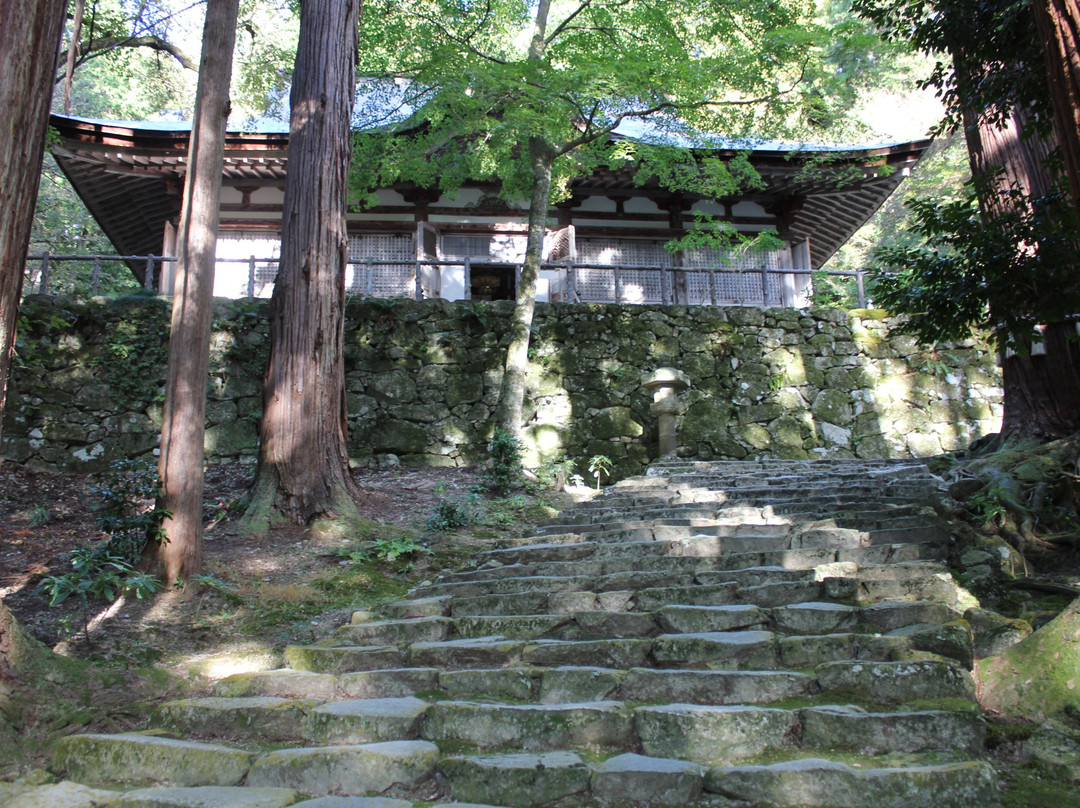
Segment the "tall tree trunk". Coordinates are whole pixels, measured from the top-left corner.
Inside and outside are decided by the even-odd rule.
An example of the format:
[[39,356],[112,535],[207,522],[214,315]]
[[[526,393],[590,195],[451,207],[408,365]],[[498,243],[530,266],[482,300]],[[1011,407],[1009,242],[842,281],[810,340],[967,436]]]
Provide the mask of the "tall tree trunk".
[[533,188],[530,203],[526,256],[518,286],[515,306],[510,325],[510,341],[508,346],[496,415],[496,424],[516,437],[520,437],[523,425],[523,405],[526,382],[528,356],[535,305],[537,280],[542,259],[555,151],[539,137],[532,137],[528,143],[533,172]]
[[197,100],[188,155],[189,169],[185,185],[178,238],[178,258],[173,301],[159,471],[163,482],[162,506],[172,514],[162,522],[167,541],[149,543],[146,553],[147,564],[169,585],[178,579],[186,582],[201,569],[203,473],[206,388],[224,142],[229,109],[229,93],[239,0],[209,0],[205,18]]
[[[543,255],[543,243],[546,232],[555,150],[539,136],[531,136],[528,143],[529,155],[533,173],[533,183],[529,210],[526,255],[516,294],[516,303],[510,326],[510,341],[507,351],[496,414],[496,424],[517,438],[521,437],[523,425],[523,406],[532,323],[535,309],[536,286]],[[542,58],[546,48],[545,35],[551,0],[540,0],[534,20],[533,33],[527,59],[534,63]]]
[[[1044,329],[1043,354],[1010,354],[1002,359],[1004,410],[1001,430],[1003,435],[1043,439],[1066,436],[1080,429],[1080,351],[1068,337],[1074,326],[1070,323],[1047,323]],[[1036,198],[1051,194],[1055,188],[1055,179],[1049,171],[1052,157],[1058,145],[1056,136],[1042,137],[1028,128],[1032,125],[1025,110],[1014,107],[1011,117],[1002,126],[990,122],[982,110],[972,110],[966,116],[965,133],[973,177],[980,181],[980,210],[988,227],[1015,204],[1027,204],[1008,193],[1017,188],[1028,197]],[[1062,274],[1075,273],[1077,266],[1055,268]],[[1018,290],[1018,305],[1023,305],[1023,292]]]
[[246,529],[260,533],[279,520],[305,525],[322,518],[353,519],[357,514],[354,497],[357,492],[348,469],[343,356],[344,273],[347,256],[347,237],[345,217],[358,29],[359,0],[306,0],[301,6],[300,36],[291,92],[291,123],[283,217],[280,267],[270,307],[270,357],[265,379],[259,463],[244,519]]
[[1080,0],[1037,0],[1033,4],[1037,28],[1046,58],[1051,99],[1053,105],[1055,129],[1063,155],[1073,205],[1080,223]]
[[66,4],[65,0],[25,0],[0,6],[0,108],[3,112],[0,128],[0,425],[6,398],[7,383],[21,296],[25,261],[39,185],[51,97]]

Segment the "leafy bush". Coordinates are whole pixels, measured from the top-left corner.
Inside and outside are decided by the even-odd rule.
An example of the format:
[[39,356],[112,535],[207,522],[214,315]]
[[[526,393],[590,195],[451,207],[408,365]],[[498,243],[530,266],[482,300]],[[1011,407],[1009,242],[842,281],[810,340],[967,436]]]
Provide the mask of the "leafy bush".
[[72,596],[76,596],[81,603],[85,635],[89,641],[89,604],[91,600],[105,599],[109,603],[124,595],[135,595],[139,600],[160,591],[160,583],[154,576],[138,571],[124,557],[114,554],[106,544],[95,547],[81,546],[73,550],[70,555],[72,571],[62,575],[53,575],[44,579],[34,593],[48,597],[50,607],[59,605]]
[[108,552],[131,564],[138,561],[147,542],[164,540],[165,536],[160,524],[170,514],[158,505],[158,498],[161,492],[161,480],[153,463],[147,459],[121,460],[111,462],[108,470],[90,490],[97,500],[93,507],[96,512],[95,521],[98,527],[110,537],[107,546]]
[[497,427],[488,445],[490,461],[482,475],[483,484],[492,492],[498,495],[504,495],[522,482],[522,445],[516,436],[501,427]]
[[476,523],[482,518],[483,510],[479,496],[474,492],[463,497],[452,498],[443,496],[438,500],[434,512],[429,515],[426,524],[427,529],[432,532],[442,532],[462,528]]

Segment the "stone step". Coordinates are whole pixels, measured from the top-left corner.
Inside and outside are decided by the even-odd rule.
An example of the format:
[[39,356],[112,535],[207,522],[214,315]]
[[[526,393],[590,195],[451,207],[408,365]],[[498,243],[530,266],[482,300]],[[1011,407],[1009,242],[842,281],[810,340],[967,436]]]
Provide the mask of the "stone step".
[[[335,645],[361,646],[407,645],[411,636],[418,635],[430,642],[498,636],[517,640],[550,639],[574,640],[587,639],[649,637],[664,633],[691,633],[756,628],[791,634],[822,634],[868,626],[886,633],[911,626],[950,622],[960,618],[960,613],[942,601],[955,601],[955,590],[943,584],[933,587],[911,584],[911,578],[898,581],[871,581],[867,586],[901,586],[904,596],[925,595],[928,588],[940,596],[935,600],[881,600],[862,606],[835,602],[803,601],[771,607],[748,603],[732,603],[721,605],[667,605],[648,612],[612,611],[596,608],[585,611],[550,614],[494,615],[464,615],[453,618],[439,618],[440,632],[412,631],[410,619],[344,625],[335,632]],[[790,595],[815,595],[829,589],[828,583],[799,580],[804,571],[789,571],[790,581],[754,586],[742,590],[751,601],[788,600]],[[754,569],[742,572],[744,580],[756,581]],[[855,599],[868,597],[870,590],[858,587]],[[761,567],[760,574],[772,574],[775,570]],[[422,618],[415,622],[427,623],[430,618]]]
[[[812,568],[822,564],[848,561],[861,565],[942,558],[945,549],[936,542],[887,543],[853,548],[834,549],[822,548],[797,548],[773,552],[721,553],[721,544],[714,537],[703,534],[676,540],[638,540],[614,543],[588,541],[561,543],[538,542],[534,539],[520,545],[478,553],[478,560],[487,564],[494,563],[506,565],[617,559],[635,561],[649,559],[688,557],[707,559],[713,568],[735,569],[764,566],[780,566],[786,568]],[[427,598],[422,589],[415,596]]]
[[85,784],[113,787],[129,785],[145,787],[247,786],[253,788],[289,789],[312,796],[332,794],[378,795],[425,798],[436,789],[434,782],[439,755],[436,745],[423,741],[397,741],[378,743],[281,749],[267,752],[254,752],[223,745],[170,739],[151,735],[123,734],[119,735],[72,735],[58,741],[52,768],[59,774]]
[[846,764],[823,759],[799,759],[770,765],[750,766],[717,766],[708,772],[704,785],[705,791],[733,801],[739,805],[799,806],[803,808],[907,808],[918,805],[932,805],[936,808],[992,808],[1002,805],[995,772],[989,764],[979,761],[969,761],[949,764],[888,768],[855,768]]
[[795,635],[753,628],[660,634],[656,636],[594,639],[512,639],[501,636],[486,636],[398,646],[289,646],[284,655],[294,670],[337,674],[409,667],[453,670],[515,667],[525,665],[551,667],[578,665],[621,668],[642,667],[673,667],[769,670],[801,669],[832,660],[894,661],[921,652],[954,659],[969,666],[972,656],[972,637],[966,623],[958,622],[953,626],[919,626],[917,630],[906,627],[883,634],[867,630]]
[[963,808],[1001,805],[993,769],[986,763],[968,762],[873,768],[858,768],[822,759],[805,758],[764,766],[717,766],[710,768],[688,762],[626,753],[590,765],[570,751],[538,754],[523,753],[496,755],[446,756],[439,765],[456,798],[474,803],[482,801],[526,808],[554,805],[598,804],[614,808],[709,805],[798,806],[805,808],[906,808],[915,804]]
[[[386,699],[439,693],[452,698],[555,704],[609,699],[632,702],[660,702],[669,700],[703,704],[764,703],[809,696],[820,692],[815,678],[809,674],[784,671],[664,670],[645,668],[617,669],[573,665],[549,668],[521,667],[443,671],[434,668],[404,669],[348,673],[337,677],[324,674],[310,674],[286,670],[234,675],[214,684],[215,697],[276,696],[283,698],[305,698],[301,683],[307,678],[319,696],[311,700],[352,699]],[[333,686],[329,696],[325,680],[330,680]]]

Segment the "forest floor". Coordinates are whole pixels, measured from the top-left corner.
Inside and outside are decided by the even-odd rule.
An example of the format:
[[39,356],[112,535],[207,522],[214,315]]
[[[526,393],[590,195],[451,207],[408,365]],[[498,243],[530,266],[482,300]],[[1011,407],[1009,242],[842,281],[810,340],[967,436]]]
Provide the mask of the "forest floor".
[[[52,608],[38,589],[45,579],[69,572],[71,550],[106,538],[95,523],[95,480],[88,476],[43,472],[8,463],[0,467],[0,598],[30,635],[60,654],[89,662],[95,672],[80,691],[26,701],[16,728],[22,736],[20,760],[0,761],[0,780],[47,764],[56,738],[75,732],[116,732],[144,727],[155,704],[183,695],[202,695],[212,680],[233,673],[281,666],[283,649],[289,643],[308,643],[330,635],[355,610],[402,597],[408,590],[446,568],[461,565],[474,550],[497,545],[503,538],[526,535],[537,523],[593,492],[588,489],[559,494],[530,488],[498,500],[473,493],[481,479],[477,469],[397,468],[353,471],[363,493],[359,506],[365,519],[359,535],[337,542],[316,542],[300,527],[282,527],[259,539],[236,531],[237,502],[250,483],[251,465],[210,465],[206,477],[206,531],[202,582],[195,592],[173,593],[149,599],[122,598],[112,605],[92,601],[86,610],[75,596]],[[1048,780],[1025,765],[1021,741],[1030,731],[1007,724],[991,728],[997,744],[994,755],[1007,783],[1006,807],[1080,808],[1080,790]],[[1047,563],[1059,576],[1080,569],[1080,556],[1074,543]]]

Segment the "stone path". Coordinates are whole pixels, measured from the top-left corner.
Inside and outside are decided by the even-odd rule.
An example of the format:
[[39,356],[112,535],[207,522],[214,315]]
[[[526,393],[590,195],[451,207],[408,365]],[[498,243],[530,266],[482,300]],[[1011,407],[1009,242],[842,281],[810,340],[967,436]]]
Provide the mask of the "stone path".
[[13,797],[13,805],[258,808],[298,804],[311,808],[406,808],[447,804],[514,807],[799,806],[818,808],[987,808],[1000,804],[994,770],[980,758],[985,728],[973,694],[971,631],[958,612],[953,581],[941,563],[946,535],[931,508],[934,481],[921,464],[875,461],[671,463],[653,465],[649,476],[625,481],[525,540],[477,554],[473,570],[446,575],[375,613],[360,612],[328,642],[286,649],[289,669],[236,676],[218,682],[214,697],[171,702],[160,709],[158,733],[71,736],[59,745],[53,768],[66,782],[51,787],[60,801],[48,804],[44,790]]

